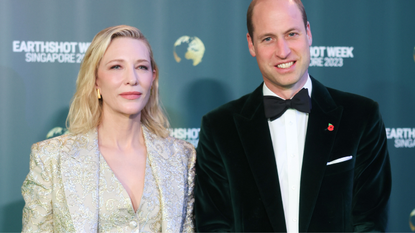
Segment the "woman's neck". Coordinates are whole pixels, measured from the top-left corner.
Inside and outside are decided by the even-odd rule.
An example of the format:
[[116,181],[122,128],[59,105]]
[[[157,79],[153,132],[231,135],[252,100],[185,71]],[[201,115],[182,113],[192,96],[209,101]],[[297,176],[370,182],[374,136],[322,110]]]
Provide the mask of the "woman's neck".
[[98,137],[100,146],[111,147],[115,149],[126,150],[137,148],[144,145],[144,139],[142,130],[141,117],[141,113],[134,115],[125,115],[113,113],[105,113],[103,110],[101,121],[98,127]]

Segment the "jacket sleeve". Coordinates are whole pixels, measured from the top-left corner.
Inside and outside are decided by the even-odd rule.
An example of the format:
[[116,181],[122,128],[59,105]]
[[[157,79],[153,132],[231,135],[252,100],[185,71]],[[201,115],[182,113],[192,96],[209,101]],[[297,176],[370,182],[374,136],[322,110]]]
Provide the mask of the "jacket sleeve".
[[216,145],[215,137],[212,133],[212,128],[209,124],[207,117],[205,116],[202,120],[201,130],[199,136],[199,141],[197,149],[196,175],[195,184],[195,225],[196,231],[203,232],[215,231],[222,232],[232,231],[233,227],[232,208],[231,203],[229,183],[223,161]]
[[46,161],[42,158],[42,147],[37,144],[33,144],[30,159],[30,170],[21,188],[22,194],[25,201],[25,205],[23,209],[22,228],[22,232],[53,232],[52,200],[51,202],[52,185],[51,168]]
[[387,146],[387,141],[385,127],[380,115],[377,103],[376,103],[364,129],[357,153],[357,157],[354,176],[354,180],[352,209],[354,232],[385,232],[387,224],[387,206],[391,190],[391,171]]

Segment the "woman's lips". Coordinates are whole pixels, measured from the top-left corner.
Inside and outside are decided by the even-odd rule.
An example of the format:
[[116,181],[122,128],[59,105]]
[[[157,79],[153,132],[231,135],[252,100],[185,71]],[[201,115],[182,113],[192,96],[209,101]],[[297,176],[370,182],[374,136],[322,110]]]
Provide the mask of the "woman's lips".
[[131,100],[137,99],[143,94],[139,92],[124,92],[120,94],[121,96],[122,97],[126,99]]

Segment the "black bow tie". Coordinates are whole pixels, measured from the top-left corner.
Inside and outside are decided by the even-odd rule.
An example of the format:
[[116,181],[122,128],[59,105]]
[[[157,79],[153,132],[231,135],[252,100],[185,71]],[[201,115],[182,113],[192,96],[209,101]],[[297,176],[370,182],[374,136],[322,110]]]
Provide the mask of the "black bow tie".
[[296,109],[301,112],[310,113],[311,107],[311,100],[308,94],[307,89],[303,88],[291,99],[286,100],[273,96],[264,96],[264,101],[265,115],[267,119],[268,117],[272,121],[280,117],[287,109],[292,108]]

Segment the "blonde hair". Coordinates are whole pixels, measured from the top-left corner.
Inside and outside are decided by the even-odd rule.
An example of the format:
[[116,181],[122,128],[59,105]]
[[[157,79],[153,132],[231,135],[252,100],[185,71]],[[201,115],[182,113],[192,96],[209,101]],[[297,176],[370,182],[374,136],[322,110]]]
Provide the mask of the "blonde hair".
[[153,57],[153,53],[149,43],[141,32],[137,28],[125,25],[120,25],[107,28],[101,31],[95,36],[86,52],[80,67],[76,83],[76,91],[73,97],[66,122],[69,132],[76,134],[81,133],[85,133],[98,126],[101,120],[102,114],[102,99],[98,99],[95,86],[98,66],[105,52],[113,39],[119,37],[126,37],[141,40],[148,48],[150,57],[152,70],[155,70],[155,77],[148,102],[141,112],[141,123],[145,126],[153,133],[164,138],[168,136],[168,131],[169,123],[160,104],[159,95],[159,87],[158,83],[159,77],[159,71]]

